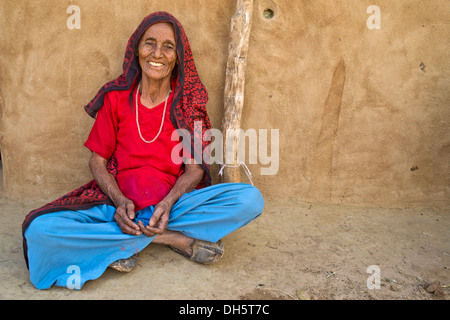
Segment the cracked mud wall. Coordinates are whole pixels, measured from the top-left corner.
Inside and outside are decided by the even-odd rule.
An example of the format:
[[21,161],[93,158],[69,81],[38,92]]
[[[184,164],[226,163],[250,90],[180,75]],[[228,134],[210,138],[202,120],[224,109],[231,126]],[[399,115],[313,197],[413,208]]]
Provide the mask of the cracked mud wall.
[[[450,4],[447,0],[423,1],[359,1],[255,0],[246,77],[245,102],[242,123],[243,129],[279,129],[279,169],[276,175],[260,175],[260,169],[269,165],[248,163],[255,184],[267,198],[389,207],[420,206],[444,206],[450,203],[449,159],[450,153],[449,111],[450,101],[450,59],[449,54]],[[94,2],[85,0],[73,1],[0,1],[0,105],[1,109],[0,140],[4,178],[4,194],[12,198],[40,198],[51,201],[92,179],[87,164],[89,152],[83,145],[94,121],[82,110],[102,85],[120,74],[125,47],[130,35],[147,14],[159,10],[171,12],[181,21],[188,35],[200,76],[209,92],[208,110],[214,127],[220,129],[230,22],[235,10],[235,1],[134,1],[131,7],[127,1]],[[70,30],[66,27],[68,5],[80,6],[81,28]],[[381,28],[370,30],[365,23],[371,15],[366,8],[375,4],[380,8]],[[214,181],[218,182],[218,166],[213,166]],[[267,9],[273,10],[273,18],[263,13]]]

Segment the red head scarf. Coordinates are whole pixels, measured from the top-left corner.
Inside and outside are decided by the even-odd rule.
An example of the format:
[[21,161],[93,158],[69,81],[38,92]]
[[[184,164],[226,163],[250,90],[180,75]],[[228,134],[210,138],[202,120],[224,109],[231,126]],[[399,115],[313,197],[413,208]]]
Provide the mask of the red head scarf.
[[[197,72],[188,40],[183,28],[177,19],[168,13],[164,12],[156,12],[147,16],[129,39],[123,64],[123,73],[116,79],[105,84],[90,103],[84,108],[90,116],[95,117],[99,109],[103,106],[104,96],[107,92],[118,90],[127,90],[138,83],[141,78],[141,71],[138,58],[136,54],[139,40],[146,30],[152,25],[159,22],[165,22],[172,23],[175,32],[177,51],[178,63],[173,71],[172,78],[176,80],[173,102],[171,108],[171,119],[176,129],[187,129],[191,136],[190,147],[196,159],[202,159],[202,155],[208,155],[209,149],[209,141],[203,141],[202,137],[211,126],[206,109],[208,98],[207,91],[201,82]],[[26,216],[22,226],[23,235],[31,222],[37,217],[46,213],[64,210],[75,210],[86,209],[101,204],[113,204],[102,191],[94,179],[86,184],[58,199],[40,208],[33,210]],[[207,186],[211,184],[209,165],[203,160],[202,165],[205,171],[204,177],[198,188]],[[108,170],[115,176],[117,164],[113,155],[108,164]],[[23,244],[25,259],[28,262],[26,240],[23,236]],[[202,121],[202,130],[194,129],[195,121]],[[194,147],[194,141],[202,141],[202,150]]]

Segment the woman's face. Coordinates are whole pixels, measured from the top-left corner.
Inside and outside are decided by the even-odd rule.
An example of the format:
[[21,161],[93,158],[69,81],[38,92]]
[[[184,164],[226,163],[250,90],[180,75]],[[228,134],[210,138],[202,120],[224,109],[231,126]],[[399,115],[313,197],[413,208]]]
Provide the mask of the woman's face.
[[175,36],[173,26],[169,23],[158,23],[149,27],[145,32],[141,38],[138,45],[138,52],[139,62],[144,76],[146,76],[151,80],[161,81],[167,78],[170,80],[172,72],[175,66],[177,58]]

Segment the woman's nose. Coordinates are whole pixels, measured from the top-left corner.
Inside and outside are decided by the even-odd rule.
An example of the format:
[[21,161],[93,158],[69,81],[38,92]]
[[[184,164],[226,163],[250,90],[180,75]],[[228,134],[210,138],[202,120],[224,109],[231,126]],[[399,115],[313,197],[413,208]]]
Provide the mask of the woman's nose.
[[158,43],[158,45],[157,43],[153,52],[153,54],[155,58],[159,58],[162,57],[162,45]]

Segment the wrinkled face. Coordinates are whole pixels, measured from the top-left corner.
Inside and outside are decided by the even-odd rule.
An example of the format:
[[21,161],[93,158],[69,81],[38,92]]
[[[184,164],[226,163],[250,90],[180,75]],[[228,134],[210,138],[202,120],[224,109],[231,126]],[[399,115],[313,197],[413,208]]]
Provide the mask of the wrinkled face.
[[177,57],[175,36],[173,26],[169,23],[158,23],[149,27],[142,36],[138,45],[138,52],[139,62],[144,76],[146,76],[152,80],[160,81],[171,77],[172,71],[176,64]]

